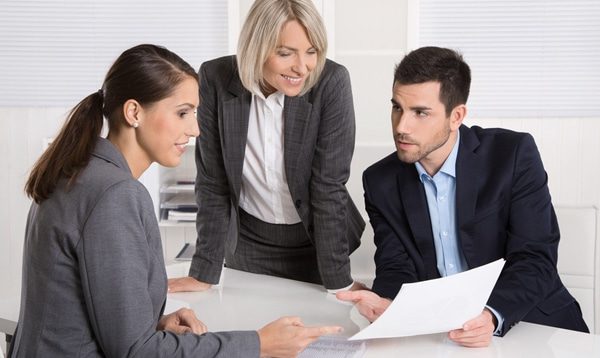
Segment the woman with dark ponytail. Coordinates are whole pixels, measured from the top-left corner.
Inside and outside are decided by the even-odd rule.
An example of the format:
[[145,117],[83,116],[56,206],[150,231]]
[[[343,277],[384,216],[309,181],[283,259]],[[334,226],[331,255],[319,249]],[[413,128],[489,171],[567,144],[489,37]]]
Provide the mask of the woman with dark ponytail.
[[[146,189],[137,179],[154,162],[167,166],[177,165],[189,139],[200,135],[195,113],[199,103],[198,78],[193,68],[174,53],[155,45],[139,45],[124,52],[111,67],[100,90],[88,96],[75,106],[56,138],[35,165],[26,184],[25,191],[33,200],[28,218],[25,237],[21,302],[19,321],[8,357],[130,357],[174,356],[225,357],[292,356],[321,334],[337,331],[338,327],[301,327],[297,319],[281,318],[256,331],[209,333],[191,310],[183,309],[168,315],[162,315],[167,291],[167,283],[159,230],[151,199]],[[108,124],[108,138],[100,138],[104,117]]]

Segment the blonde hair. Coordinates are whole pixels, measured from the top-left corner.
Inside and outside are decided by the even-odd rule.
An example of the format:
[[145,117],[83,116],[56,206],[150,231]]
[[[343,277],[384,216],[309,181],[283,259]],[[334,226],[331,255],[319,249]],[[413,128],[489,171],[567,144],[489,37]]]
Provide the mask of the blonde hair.
[[297,20],[306,30],[308,38],[317,53],[317,65],[309,74],[299,95],[306,94],[317,82],[325,65],[327,46],[327,38],[324,24],[320,15],[311,0],[256,0],[250,9],[239,36],[237,55],[237,63],[240,79],[244,87],[252,92],[256,85],[264,87],[263,67],[268,58],[277,47],[280,34],[283,27],[288,21]]

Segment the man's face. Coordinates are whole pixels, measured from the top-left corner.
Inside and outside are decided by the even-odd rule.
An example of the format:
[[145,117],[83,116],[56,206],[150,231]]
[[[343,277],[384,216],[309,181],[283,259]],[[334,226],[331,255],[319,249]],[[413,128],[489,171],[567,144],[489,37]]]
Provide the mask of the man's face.
[[454,112],[447,118],[444,104],[439,101],[440,82],[431,81],[423,83],[406,85],[395,83],[393,87],[392,106],[391,116],[393,133],[398,156],[401,161],[408,163],[420,162],[431,175],[430,168],[434,173],[439,169],[449,154],[454,144],[455,135],[454,131],[460,126],[461,118],[458,124],[453,120]]

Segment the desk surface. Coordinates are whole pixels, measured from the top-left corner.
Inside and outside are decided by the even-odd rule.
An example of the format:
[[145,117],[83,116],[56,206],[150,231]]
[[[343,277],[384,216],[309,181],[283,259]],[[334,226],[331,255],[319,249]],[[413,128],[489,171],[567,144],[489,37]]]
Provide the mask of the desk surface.
[[[307,325],[328,324],[336,324],[344,327],[344,336],[351,336],[369,323],[350,305],[336,300],[334,296],[327,294],[321,286],[262,275],[257,275],[229,269],[224,269],[220,285],[206,292],[169,294],[169,305],[178,303],[188,305],[207,326],[212,331],[248,329],[255,330],[283,315],[298,315]],[[445,333],[402,338],[371,340],[367,342],[367,351],[364,357],[409,357],[416,356],[433,357],[534,357],[600,357],[600,335],[592,335],[550,327],[521,322],[504,337],[494,337],[490,346],[486,348],[472,349],[459,346],[447,339]],[[180,267],[171,267],[170,276],[185,274],[185,264],[178,264]]]
[[[182,304],[191,307],[211,331],[234,330],[255,330],[282,316],[289,315],[299,315],[306,325],[331,324],[344,326],[344,336],[351,336],[369,323],[350,305],[337,300],[320,286],[263,275],[257,275],[234,270],[224,269],[220,284],[209,291],[197,293],[176,293],[168,295],[170,307]],[[600,357],[600,335],[592,335],[522,322],[515,326],[504,338],[494,337],[490,346],[486,348],[472,349],[461,347],[448,340],[445,334],[437,334],[400,338],[373,340],[367,341],[367,351],[364,358],[401,357],[423,356],[428,357],[553,357],[557,358]],[[0,332],[13,332],[18,316],[18,297],[10,302],[2,301],[0,307]],[[170,277],[186,275],[188,263],[171,265],[167,269]]]

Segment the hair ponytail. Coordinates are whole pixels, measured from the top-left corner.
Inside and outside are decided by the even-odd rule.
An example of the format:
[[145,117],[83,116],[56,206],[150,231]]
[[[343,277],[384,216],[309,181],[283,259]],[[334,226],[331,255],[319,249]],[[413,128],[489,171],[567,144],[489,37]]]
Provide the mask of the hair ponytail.
[[58,134],[33,167],[25,187],[26,194],[38,204],[48,198],[61,178],[67,178],[71,184],[77,177],[81,169],[85,167],[89,160],[93,149],[99,137],[103,124],[103,116],[102,112],[103,102],[103,94],[101,90],[86,97],[71,110],[67,120]]
[[119,131],[124,123],[122,111],[123,105],[128,99],[134,99],[142,105],[152,104],[170,96],[178,85],[186,78],[198,79],[196,72],[189,64],[172,52],[162,47],[149,44],[143,44],[131,48],[122,53],[108,71],[101,90],[88,96],[75,106],[70,113],[66,122],[55,139],[34,166],[25,186],[25,191],[36,203],[40,203],[49,197],[55,189],[61,179],[68,179],[68,185],[73,184],[78,175],[88,163],[100,135],[103,124],[103,116],[107,117],[109,131]]

